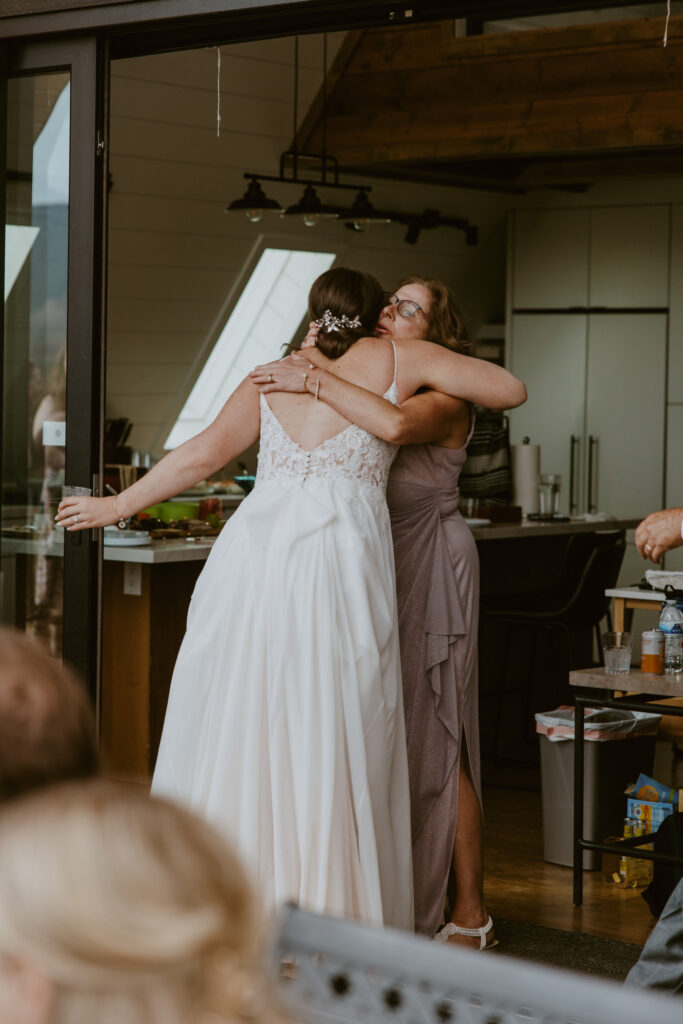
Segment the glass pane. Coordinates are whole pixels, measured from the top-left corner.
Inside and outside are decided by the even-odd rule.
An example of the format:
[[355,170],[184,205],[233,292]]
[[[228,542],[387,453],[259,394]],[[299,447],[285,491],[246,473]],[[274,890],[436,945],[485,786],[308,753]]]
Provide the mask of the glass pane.
[[56,657],[62,655],[63,537],[54,527],[54,516],[64,481],[66,404],[65,398],[67,290],[69,143],[69,74],[51,73],[10,80],[8,91],[7,198],[5,224],[6,263],[5,282],[5,345],[3,355],[2,438],[2,530],[0,538],[0,620],[42,638]]

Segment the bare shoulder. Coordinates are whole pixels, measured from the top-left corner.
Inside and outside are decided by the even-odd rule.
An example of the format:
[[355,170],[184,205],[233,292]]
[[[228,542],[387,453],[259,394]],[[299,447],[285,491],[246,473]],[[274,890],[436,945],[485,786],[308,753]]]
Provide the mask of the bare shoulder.
[[448,354],[449,357],[455,355],[461,358],[469,358],[462,353],[437,343],[422,339],[401,339],[399,347],[399,352],[415,359],[434,358],[443,358],[444,354]]
[[330,367],[337,375],[354,383],[362,384],[366,388],[382,393],[393,377],[394,359],[394,350],[388,337],[366,337],[358,340],[336,361]]
[[352,345],[348,349],[337,361],[340,364],[349,364],[355,361],[373,359],[384,357],[393,358],[393,349],[387,335],[382,336],[370,336],[362,338],[357,341]]

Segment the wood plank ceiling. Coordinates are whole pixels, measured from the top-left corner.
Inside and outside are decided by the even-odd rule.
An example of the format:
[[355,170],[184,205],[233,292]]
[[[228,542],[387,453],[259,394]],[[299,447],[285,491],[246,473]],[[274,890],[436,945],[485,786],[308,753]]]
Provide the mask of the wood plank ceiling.
[[351,33],[328,76],[326,119],[320,95],[310,110],[297,138],[299,149],[319,152],[323,145],[323,124],[326,120],[327,151],[335,156],[343,169],[356,173],[516,191],[540,187],[582,188],[602,177],[683,173],[683,15],[670,18],[667,47],[663,47],[664,17],[456,38],[453,21]]

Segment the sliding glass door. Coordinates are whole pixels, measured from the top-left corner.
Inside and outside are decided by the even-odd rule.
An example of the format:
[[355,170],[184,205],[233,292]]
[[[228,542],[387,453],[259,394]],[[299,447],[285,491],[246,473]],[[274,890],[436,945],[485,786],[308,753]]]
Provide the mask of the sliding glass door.
[[41,639],[55,657],[67,659],[88,679],[94,696],[98,672],[99,562],[96,537],[83,533],[68,536],[55,528],[54,517],[65,484],[96,488],[100,460],[102,311],[105,148],[105,56],[94,39],[72,43],[24,45],[6,54],[0,99],[3,107],[6,137],[0,140],[0,200],[5,211],[4,264],[0,402],[2,489],[0,529],[0,620]]

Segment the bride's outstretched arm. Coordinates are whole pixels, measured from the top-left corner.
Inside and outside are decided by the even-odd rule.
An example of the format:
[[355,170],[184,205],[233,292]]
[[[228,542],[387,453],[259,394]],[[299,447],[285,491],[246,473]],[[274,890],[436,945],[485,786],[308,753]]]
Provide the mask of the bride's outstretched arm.
[[73,497],[64,499],[60,504],[57,519],[59,525],[73,531],[110,525],[164,499],[181,492],[214,472],[240,454],[258,439],[260,423],[258,391],[247,377],[229,398],[213,422],[205,430],[170,452],[142,478],[114,498]]

